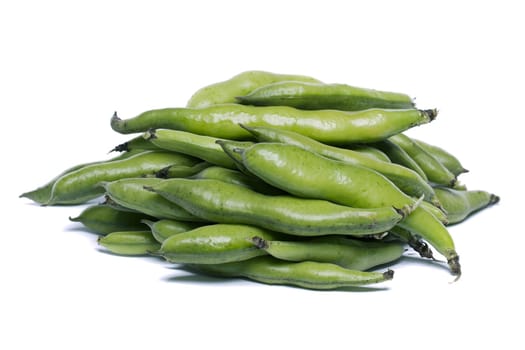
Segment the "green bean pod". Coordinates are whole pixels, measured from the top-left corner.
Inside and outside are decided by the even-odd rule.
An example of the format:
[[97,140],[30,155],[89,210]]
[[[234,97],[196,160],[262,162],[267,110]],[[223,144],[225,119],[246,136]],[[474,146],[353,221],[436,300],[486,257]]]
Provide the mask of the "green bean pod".
[[138,255],[144,255],[154,253],[160,248],[161,244],[157,242],[150,231],[122,231],[120,232],[112,232],[105,236],[100,236],[98,239],[98,244],[102,246],[111,252],[116,254],[129,256]]
[[155,193],[144,189],[145,186],[153,186],[161,184],[166,180],[154,178],[126,178],[124,179],[102,183],[107,196],[120,205],[154,217],[160,219],[169,219],[187,221],[203,221],[185,210],[185,209]]
[[153,174],[161,169],[173,164],[186,165],[192,165],[198,162],[195,158],[170,152],[145,151],[128,158],[121,160],[89,165],[69,173],[59,178],[53,186],[51,196],[45,204],[49,205],[62,204],[83,203],[91,199],[98,197],[104,193],[104,189],[97,185],[104,181],[112,181],[124,178],[140,177],[149,174]]
[[265,251],[258,248],[251,243],[251,238],[259,235],[265,239],[284,239],[284,235],[264,230],[260,228],[252,226],[235,224],[213,224],[215,225],[202,226],[189,231],[172,236],[164,241],[158,253],[168,261],[175,263],[200,264],[216,264],[246,260],[257,256],[266,255]]
[[319,290],[325,290],[359,286],[377,283],[393,279],[393,271],[389,270],[383,273],[377,272],[365,272],[347,269],[334,264],[307,261],[299,262],[291,262],[280,260],[270,256],[261,256],[244,261],[210,265],[195,265],[194,267],[203,272],[217,276],[228,277],[243,277],[255,281],[267,284],[288,285],[297,286],[310,289]]
[[455,175],[452,173],[441,163],[433,156],[422,148],[406,135],[398,134],[389,138],[389,140],[395,143],[403,149],[421,168],[425,173],[429,181],[436,184],[446,186],[453,186],[457,180]]
[[284,81],[265,85],[254,90],[246,95],[237,97],[237,101],[243,104],[262,106],[288,106],[296,108],[309,110],[330,109],[353,111],[363,110],[372,108],[401,109],[414,108],[414,104],[412,98],[406,94],[382,91],[357,87],[344,84],[329,84],[293,81]]
[[199,135],[192,133],[178,130],[156,129],[151,129],[142,136],[147,140],[161,149],[182,153],[199,158],[209,163],[232,169],[236,169],[235,163],[223,150],[216,142],[217,138]]
[[435,195],[433,188],[415,172],[409,169],[399,165],[376,160],[351,150],[323,144],[308,137],[294,132],[274,128],[260,127],[250,127],[242,126],[247,130],[254,135],[259,142],[279,142],[294,145],[329,158],[341,161],[346,163],[365,167],[376,171],[386,177],[407,194],[418,198],[423,196],[425,200],[439,206],[439,202]]
[[262,71],[245,71],[227,80],[209,85],[198,90],[190,99],[187,103],[187,108],[200,108],[207,107],[212,105],[228,103],[235,103],[237,96],[245,95],[257,88],[264,85],[280,81],[296,81],[319,82],[318,80],[310,77],[301,75],[279,74]]
[[416,172],[420,177],[426,181],[429,181],[425,173],[417,163],[403,149],[396,144],[391,141],[387,139],[370,145],[377,148],[386,154],[392,162],[403,166]]
[[104,204],[97,204],[85,208],[78,216],[69,218],[70,221],[75,222],[79,222],[89,230],[99,234],[106,234],[118,231],[137,231],[144,230],[146,227],[141,220],[148,219],[152,220],[153,218],[142,213],[118,210],[111,206]]
[[153,236],[159,243],[163,243],[166,239],[174,235],[184,232],[192,230],[203,225],[203,223],[199,222],[187,222],[168,219],[162,219],[157,221],[145,220],[140,221],[149,227]]
[[[395,185],[379,173],[369,169],[333,160],[327,158],[293,145],[273,143],[259,143],[250,147],[243,152],[243,164],[251,172],[270,184],[294,195],[302,197],[328,200],[343,205],[365,208],[373,208],[389,206],[400,207],[414,204],[414,199],[401,192]],[[453,240],[446,228],[436,217],[421,207],[417,207],[402,221],[398,225],[420,235],[447,258],[452,273],[459,276],[461,272],[458,255],[455,249]]]
[[306,241],[285,241],[269,240],[255,235],[252,239],[253,244],[275,258],[290,261],[313,261],[331,263],[349,269],[364,271],[376,266],[392,262],[398,259],[403,255],[405,245],[400,242],[363,241],[339,236],[326,236],[310,239]]
[[464,168],[459,159],[452,154],[440,147],[424,142],[420,140],[412,139],[416,144],[424,150],[429,153],[441,163],[453,174],[457,177],[461,174],[469,171]]
[[344,148],[347,148],[353,151],[358,152],[371,158],[380,161],[391,163],[391,161],[389,157],[382,151],[374,147],[369,145],[359,144],[355,144],[353,145],[349,145]]
[[248,188],[256,192],[268,195],[280,195],[284,194],[283,191],[270,186],[256,177],[247,175],[239,171],[229,169],[216,166],[211,166],[190,177],[193,179],[213,179]]
[[245,140],[250,138],[251,134],[238,125],[242,124],[248,126],[262,126],[275,127],[296,132],[310,137],[324,143],[335,144],[344,144],[379,141],[418,125],[428,123],[436,117],[437,111],[433,110],[401,109],[403,110],[373,109],[354,112],[331,110],[306,111],[284,106],[259,107],[230,104],[224,104],[199,109],[181,108],[170,108],[147,111],[133,118],[123,120],[114,114],[111,120],[111,126],[115,131],[125,134],[137,132],[144,132],[150,129],[168,129],[181,130],[201,135],[234,140]]
[[391,206],[378,207],[371,209],[357,209],[322,200],[297,198],[292,196],[268,196],[252,191],[247,188],[215,180],[168,179],[148,189],[179,205],[192,214],[206,220],[220,223],[243,224],[258,226],[269,230],[302,236],[316,236],[330,234],[337,234],[363,236],[386,231],[398,223],[414,209],[414,203],[396,209]]
[[478,190],[462,191],[441,187],[436,187],[436,194],[441,201],[443,206],[447,212],[447,217],[449,221],[449,224],[455,224],[463,221],[470,215],[489,206],[499,202],[499,197],[486,191]]
[[407,230],[398,226],[396,226],[391,229],[389,233],[396,237],[398,239],[407,244],[416,252],[422,257],[431,259],[435,260],[432,251],[426,242],[425,242],[418,237]]
[[[97,164],[119,160],[125,159],[135,155],[138,153],[142,152],[141,150],[139,151],[131,151],[123,153],[116,157],[112,158],[108,160],[97,161],[79,164],[69,168],[65,170],[45,184],[46,185],[41,186],[34,190],[30,191],[24,193],[19,196],[20,198],[24,197],[29,199],[37,203],[42,204],[46,204],[50,200],[52,192],[53,187],[56,181],[65,175],[90,165]],[[72,200],[71,204],[76,204],[76,200]],[[65,202],[62,204],[70,204],[66,202]]]

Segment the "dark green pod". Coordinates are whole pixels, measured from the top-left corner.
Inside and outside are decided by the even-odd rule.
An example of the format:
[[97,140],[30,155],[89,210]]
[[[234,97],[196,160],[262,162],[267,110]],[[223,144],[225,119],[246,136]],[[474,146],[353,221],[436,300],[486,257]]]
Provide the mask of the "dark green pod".
[[449,224],[455,224],[463,221],[470,215],[489,206],[499,202],[499,197],[486,191],[478,190],[461,191],[448,188],[438,187],[435,190],[438,197],[447,213],[447,217],[449,221]]
[[461,174],[469,171],[464,168],[459,159],[449,152],[442,148],[422,141],[420,140],[412,139],[416,144],[429,153],[441,163],[452,173],[457,177]]
[[426,181],[429,181],[425,173],[417,163],[400,147],[398,145],[387,139],[376,143],[372,143],[371,146],[376,147],[387,155],[392,162],[403,166],[416,172],[420,177]]
[[153,218],[142,213],[118,210],[111,206],[103,204],[97,204],[85,208],[78,216],[68,218],[74,222],[79,222],[84,226],[95,233],[104,234],[119,231],[138,231],[146,229],[148,227],[141,221],[146,219],[150,220],[154,220]]
[[259,282],[267,284],[288,285],[297,286],[310,289],[319,290],[325,290],[366,285],[377,283],[393,279],[393,271],[389,270],[383,273],[379,272],[365,272],[347,269],[334,264],[308,261],[298,262],[292,262],[280,260],[270,256],[261,256],[244,261],[210,265],[193,265],[196,269],[209,274],[225,277],[242,277]]
[[144,255],[157,252],[161,245],[155,239],[150,231],[122,231],[118,232],[114,232],[107,234],[109,235],[99,237],[98,244],[104,247],[111,252],[120,255]]
[[258,247],[274,257],[282,260],[293,261],[313,261],[331,263],[350,269],[364,271],[376,266],[392,262],[398,259],[403,255],[405,245],[400,242],[387,242],[367,240],[359,240],[338,236],[325,236],[311,239],[304,241],[282,241],[270,240],[259,237],[252,238],[252,242]]
[[426,151],[422,148],[410,138],[407,136],[400,133],[389,138],[389,140],[395,143],[405,151],[421,168],[425,173],[429,181],[436,184],[446,186],[453,186],[457,180],[455,175],[452,173],[440,162],[431,154]]
[[308,110],[331,109],[350,111],[355,111],[373,108],[398,109],[414,108],[414,104],[412,98],[406,94],[369,89],[352,86],[344,84],[329,84],[293,81],[285,81],[270,84],[259,87],[248,94],[237,98],[240,103],[244,104],[260,106],[288,106]]

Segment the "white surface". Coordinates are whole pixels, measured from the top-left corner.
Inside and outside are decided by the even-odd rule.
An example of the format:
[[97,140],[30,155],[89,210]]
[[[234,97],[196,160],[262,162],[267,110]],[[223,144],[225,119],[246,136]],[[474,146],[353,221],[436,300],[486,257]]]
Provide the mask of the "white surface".
[[[357,348],[370,347],[442,349],[484,346],[505,349],[524,348],[520,324],[524,312],[522,279],[523,215],[523,180],[520,173],[523,126],[523,35],[525,31],[520,7],[510,1],[486,2],[380,2],[263,2],[193,1],[191,6],[166,2],[104,2],[13,1],[0,4],[1,61],[0,70],[0,113],[3,124],[2,146],[3,226],[1,243],[0,340],[1,349],[60,348],[234,348]],[[403,92],[416,96],[420,108],[438,107],[441,113],[434,123],[411,130],[410,134],[440,145],[458,155],[471,172],[461,178],[469,187],[489,190],[501,196],[502,203],[451,229],[459,250],[465,275],[455,285],[445,268],[408,258],[395,267],[396,277],[376,292],[319,292],[245,282],[198,278],[151,258],[123,258],[99,252],[94,235],[82,231],[66,219],[80,212],[81,207],[38,207],[16,196],[41,184],[72,164],[101,159],[111,147],[129,138],[110,131],[109,119],[115,109],[125,119],[148,109],[183,105],[196,89],[251,68],[311,75],[325,81]]]

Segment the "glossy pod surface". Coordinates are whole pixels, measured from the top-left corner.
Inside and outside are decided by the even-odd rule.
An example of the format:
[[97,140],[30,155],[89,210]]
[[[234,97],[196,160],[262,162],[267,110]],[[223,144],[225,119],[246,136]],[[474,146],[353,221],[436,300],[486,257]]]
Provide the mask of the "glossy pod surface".
[[185,154],[199,158],[209,163],[232,169],[236,169],[235,163],[223,150],[220,145],[216,143],[217,139],[212,137],[199,135],[193,133],[177,130],[158,129],[148,131],[142,136],[147,140],[159,148]]
[[187,108],[200,108],[207,107],[212,105],[237,102],[236,97],[248,94],[255,89],[261,86],[281,81],[295,81],[320,82],[316,79],[302,75],[279,74],[263,71],[245,71],[227,80],[209,85],[198,90],[190,99],[187,103]]
[[236,261],[243,261],[258,256],[267,254],[264,250],[259,249],[251,243],[251,238],[259,235],[265,239],[283,239],[284,235],[264,230],[253,226],[233,224],[215,224],[197,228],[193,230],[178,234],[166,239],[158,253],[170,262],[178,263],[201,264],[217,264]]
[[420,167],[425,173],[429,181],[436,184],[446,186],[453,186],[456,181],[456,176],[452,173],[431,154],[426,151],[406,135],[398,134],[389,138],[389,140],[395,143],[405,151]]
[[[270,143],[259,143],[248,148],[243,154],[243,163],[248,170],[272,185],[300,197],[323,199],[344,205],[365,208],[373,208],[389,206],[400,207],[413,204],[414,200],[403,193],[391,182],[379,173],[369,169],[329,159],[293,145]],[[449,233],[440,221],[424,209],[417,207],[399,225],[424,238],[442,254],[446,257],[454,274],[460,275],[459,259],[455,249],[453,240]]]
[[447,168],[450,172],[456,176],[459,176],[460,174],[468,172],[468,170],[464,168],[459,159],[449,152],[442,148],[419,140],[413,139],[416,144],[424,150],[429,153]]
[[435,189],[437,195],[440,199],[444,208],[446,211],[449,224],[454,224],[465,220],[470,215],[473,213],[499,202],[499,197],[488,192],[480,190],[460,191],[448,188],[439,187]]
[[402,166],[373,159],[358,152],[351,150],[323,144],[308,137],[294,132],[282,130],[274,128],[260,127],[244,127],[251,133],[261,142],[279,142],[294,145],[329,158],[342,161],[350,164],[367,167],[378,172],[386,177],[407,194],[418,198],[423,196],[426,201],[432,202],[439,204],[432,187],[415,172]]
[[[103,163],[125,159],[135,155],[143,151],[141,150],[136,150],[123,153],[115,157],[108,160],[97,161],[86,163],[79,164],[69,168],[65,170],[44,185],[39,187],[34,190],[26,192],[20,195],[20,197],[24,197],[32,200],[40,204],[44,204],[48,203],[51,197],[53,187],[56,181],[65,175],[73,172],[90,165]],[[76,204],[76,199],[72,199],[70,203],[66,201],[62,201],[62,204]]]
[[347,269],[334,264],[307,261],[299,262],[294,262],[284,261],[268,256],[262,256],[244,261],[211,265],[199,265],[194,267],[206,273],[226,277],[243,277],[266,284],[275,284],[299,286],[305,288],[320,290],[325,290],[365,285],[377,283],[392,279],[393,275],[393,271],[389,270],[383,273],[377,272],[365,272]]
[[414,108],[414,104],[411,98],[406,94],[361,88],[344,84],[328,84],[292,81],[285,81],[266,85],[258,88],[244,96],[240,96],[236,99],[243,104],[262,106],[276,106],[281,105],[310,110],[327,109],[333,109],[350,111],[354,111],[375,108],[398,109]]
[[141,221],[147,219],[151,219],[153,218],[142,213],[118,210],[111,206],[103,204],[97,204],[85,208],[78,216],[69,218],[71,221],[80,223],[90,230],[100,234],[106,234],[118,231],[138,231],[146,229],[148,227]]
[[103,188],[97,185],[104,181],[112,181],[124,178],[133,178],[155,173],[161,169],[173,164],[188,165],[192,165],[198,162],[195,158],[170,152],[145,151],[128,158],[121,160],[90,165],[69,173],[59,178],[53,186],[50,199],[46,204],[49,205],[65,203],[82,203],[99,196],[104,193]]
[[106,183],[103,184],[106,194],[116,203],[124,207],[132,209],[159,219],[170,219],[188,221],[202,221],[178,205],[153,192],[144,189],[145,186],[154,186],[162,183],[167,180],[152,178],[128,178]]
[[421,168],[410,155],[399,146],[395,143],[387,139],[376,143],[372,144],[373,147],[376,147],[387,155],[392,162],[403,166],[416,172],[420,177],[426,181],[429,181],[425,173]]
[[306,111],[284,106],[261,107],[247,106],[232,104],[224,104],[199,109],[179,108],[171,108],[147,111],[133,118],[123,120],[114,115],[111,121],[111,127],[116,131],[123,134],[138,132],[144,132],[152,128],[157,129],[171,129],[187,131],[192,133],[226,139],[241,140],[249,139],[252,135],[238,125],[242,124],[248,126],[263,126],[276,127],[297,132],[325,143],[345,144],[360,142],[371,142],[385,139],[393,135],[415,126],[427,123],[434,119],[436,115],[436,110],[404,109],[400,110],[380,109],[371,109],[354,112],[331,110]]
[[109,235],[99,237],[98,244],[104,247],[113,253],[121,255],[143,255],[155,252],[160,248],[160,244],[155,239],[150,231],[122,231],[120,232],[114,232],[107,234]]
[[339,236],[325,236],[302,241],[284,241],[268,240],[261,237],[254,237],[252,240],[256,246],[264,250],[269,254],[278,259],[290,261],[312,261],[332,263],[341,266],[345,268],[364,271],[379,265],[389,263],[400,258],[404,251],[404,244],[397,242],[365,241],[357,240]]
[[194,215],[210,221],[222,223],[238,223],[258,226],[269,230],[303,236],[314,236],[330,234],[359,235],[358,236],[384,232],[403,219],[402,213],[391,206],[387,206],[370,209],[358,209],[335,204],[324,200],[305,199],[288,196],[266,196],[243,187],[215,180],[168,179],[149,189],[179,205]]

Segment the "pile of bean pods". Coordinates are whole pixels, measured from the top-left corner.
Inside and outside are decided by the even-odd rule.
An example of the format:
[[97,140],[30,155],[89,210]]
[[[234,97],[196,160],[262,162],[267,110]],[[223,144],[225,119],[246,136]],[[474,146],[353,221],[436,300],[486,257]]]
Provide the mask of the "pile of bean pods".
[[442,148],[412,138],[403,133],[410,128],[431,122],[437,115],[436,109],[419,110],[406,94],[365,89],[343,84],[326,84],[310,77],[249,70],[228,80],[204,87],[195,93],[185,107],[150,110],[130,119],[120,119],[115,112],[111,120],[112,129],[121,134],[141,133],[112,149],[122,153],[115,158],[76,166],[66,170],[43,186],[21,195],[43,205],[86,205],[79,215],[70,219],[99,234],[98,243],[113,253],[124,255],[152,254],[196,272],[227,277],[241,277],[269,284],[285,284],[314,289],[331,289],[382,282],[393,277],[391,267],[411,247],[424,259],[435,259],[434,250],[445,258],[453,275],[461,276],[459,256],[447,226],[461,222],[475,212],[497,202],[500,198],[486,191],[470,190],[458,182],[457,177],[467,171],[456,157]]

